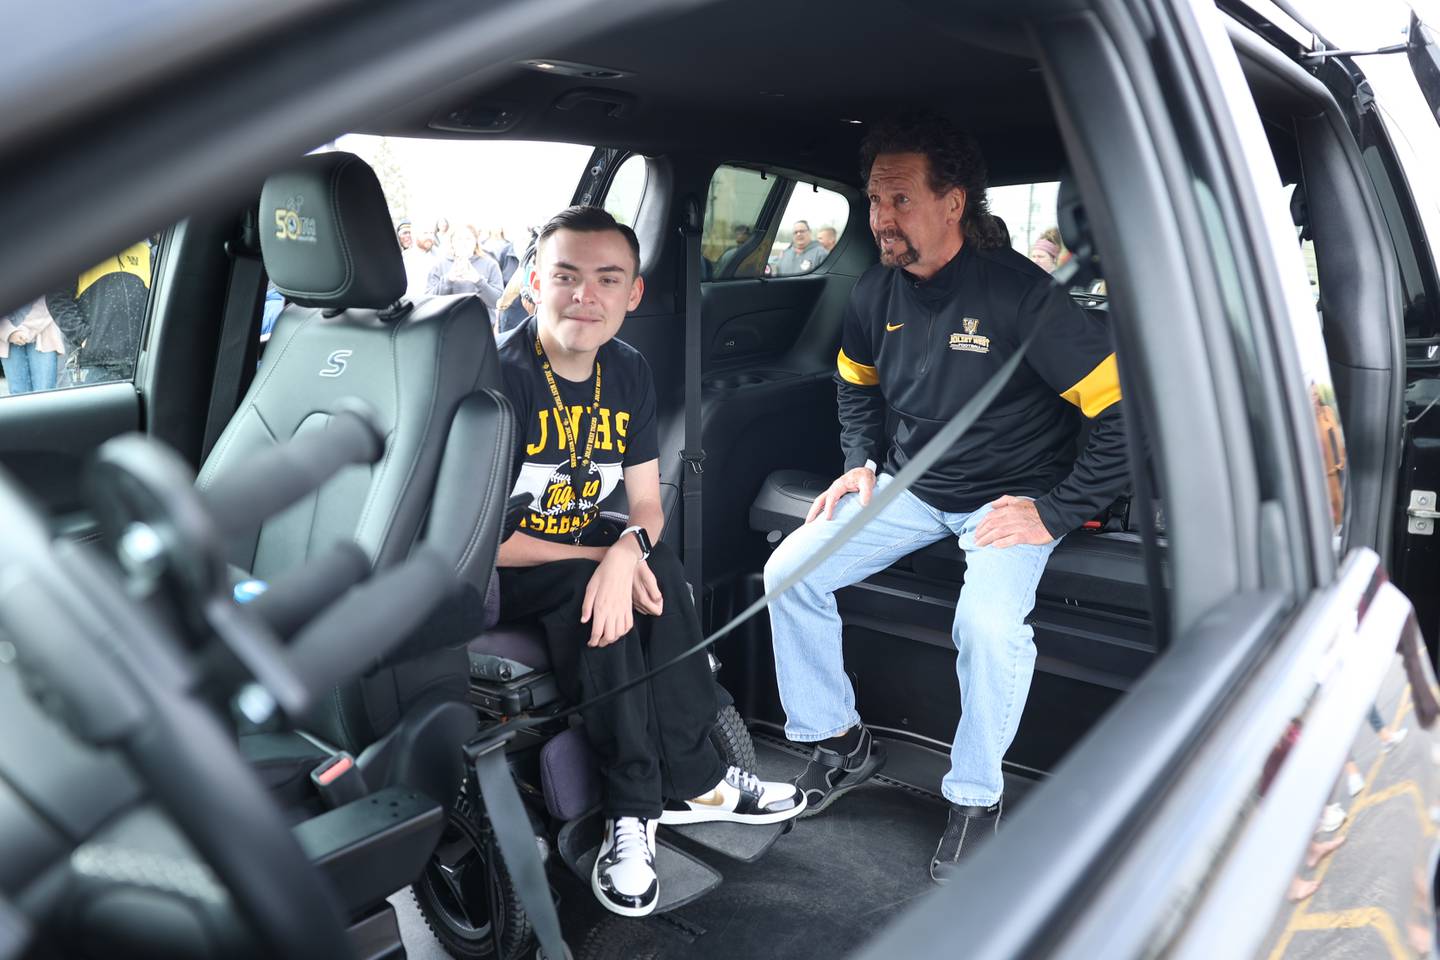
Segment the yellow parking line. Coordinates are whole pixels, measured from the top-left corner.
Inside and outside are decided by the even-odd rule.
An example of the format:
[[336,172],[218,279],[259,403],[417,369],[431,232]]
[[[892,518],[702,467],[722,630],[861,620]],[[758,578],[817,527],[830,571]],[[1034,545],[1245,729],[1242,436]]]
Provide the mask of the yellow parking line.
[[1352,806],[1350,815],[1352,820],[1361,811],[1380,804],[1399,796],[1409,796],[1413,801],[1415,809],[1422,831],[1427,838],[1435,835],[1436,828],[1429,816],[1420,788],[1414,780],[1406,780],[1395,784],[1377,793],[1360,797]]
[[1385,943],[1391,956],[1397,960],[1407,960],[1409,954],[1402,942],[1394,920],[1389,913],[1375,906],[1356,909],[1308,914],[1300,917],[1295,929],[1310,931],[1373,928]]

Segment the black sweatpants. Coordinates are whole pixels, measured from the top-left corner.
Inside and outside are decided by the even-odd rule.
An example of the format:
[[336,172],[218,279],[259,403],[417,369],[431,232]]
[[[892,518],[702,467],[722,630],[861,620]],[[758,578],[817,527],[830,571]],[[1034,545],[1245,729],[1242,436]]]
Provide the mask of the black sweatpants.
[[[696,654],[615,698],[581,712],[587,737],[600,759],[605,785],[604,806],[607,816],[658,817],[665,798],[688,799],[710,791],[725,774],[725,763],[708,737],[718,712],[713,678],[705,654]],[[553,668],[563,695],[577,703],[609,690],[666,661],[703,638],[698,618],[689,597],[682,566],[671,548],[657,544],[647,561],[665,598],[661,617],[635,613],[634,628],[613,644],[600,648],[588,647],[591,625],[579,622],[585,591],[598,563],[587,560],[562,560],[538,566],[500,569],[501,613],[503,620],[538,619],[545,633]]]

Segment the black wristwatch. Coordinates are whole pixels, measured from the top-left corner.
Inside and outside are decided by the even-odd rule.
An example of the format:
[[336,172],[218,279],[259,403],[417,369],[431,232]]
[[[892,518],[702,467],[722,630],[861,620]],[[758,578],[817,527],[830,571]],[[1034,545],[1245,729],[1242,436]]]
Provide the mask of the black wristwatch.
[[626,534],[634,534],[641,550],[641,560],[648,559],[652,551],[652,545],[647,532],[643,526],[636,525],[625,528],[621,534],[622,539]]

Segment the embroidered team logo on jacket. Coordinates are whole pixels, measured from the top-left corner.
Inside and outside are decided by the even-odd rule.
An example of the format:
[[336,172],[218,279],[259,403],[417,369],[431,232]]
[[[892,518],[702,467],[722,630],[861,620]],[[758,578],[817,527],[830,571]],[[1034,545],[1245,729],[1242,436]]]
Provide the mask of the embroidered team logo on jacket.
[[980,319],[971,317],[964,317],[961,322],[964,333],[952,333],[949,342],[950,350],[982,353],[988,353],[990,349],[990,338],[978,334]]

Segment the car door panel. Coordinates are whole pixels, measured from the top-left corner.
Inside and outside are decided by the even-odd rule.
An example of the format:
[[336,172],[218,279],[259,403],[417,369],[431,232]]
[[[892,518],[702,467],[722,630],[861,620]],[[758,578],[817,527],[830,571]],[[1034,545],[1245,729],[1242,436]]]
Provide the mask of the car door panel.
[[708,372],[728,363],[761,363],[779,358],[793,345],[803,329],[829,279],[823,274],[791,278],[723,281],[702,285],[702,322],[705,366]]
[[765,551],[746,523],[750,507],[769,474],[778,469],[803,469],[834,476],[842,469],[833,374],[843,308],[855,278],[823,272],[802,277],[718,282],[702,285],[702,314],[706,355],[703,407],[704,435],[708,460],[725,465],[726,483],[707,485],[704,508],[707,563],[716,576],[763,564]]
[[0,465],[33,493],[38,503],[54,515],[75,515],[82,504],[80,494],[84,463],[97,447],[112,437],[141,428],[141,408],[139,395],[131,382],[117,382],[8,397],[0,401]]

